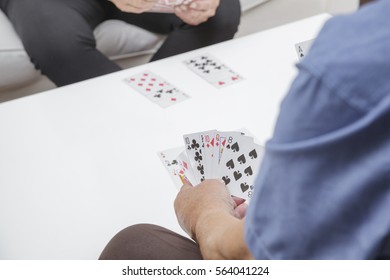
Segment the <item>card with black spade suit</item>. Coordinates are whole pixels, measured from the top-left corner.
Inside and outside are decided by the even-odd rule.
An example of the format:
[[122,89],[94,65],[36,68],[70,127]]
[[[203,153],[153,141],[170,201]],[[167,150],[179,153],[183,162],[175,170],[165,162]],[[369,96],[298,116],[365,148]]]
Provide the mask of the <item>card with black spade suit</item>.
[[[222,179],[231,195],[244,199],[248,202],[253,195],[255,179],[263,156],[263,148],[254,142],[254,139],[238,131],[223,131],[211,130],[207,131],[188,134],[183,136],[185,146],[181,148],[183,152],[175,159],[169,159],[176,164],[167,167],[165,160],[163,162],[171,176],[179,176],[179,179],[174,179],[176,185],[180,187],[186,180],[195,186],[207,179]],[[178,151],[180,148],[175,150],[175,154],[179,155]],[[167,150],[163,153],[167,154]]]

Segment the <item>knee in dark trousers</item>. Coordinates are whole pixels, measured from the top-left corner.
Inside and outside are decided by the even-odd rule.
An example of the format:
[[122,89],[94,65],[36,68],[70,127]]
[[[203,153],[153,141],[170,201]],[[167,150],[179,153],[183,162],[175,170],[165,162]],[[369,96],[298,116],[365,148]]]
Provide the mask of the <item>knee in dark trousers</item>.
[[139,224],[128,227],[121,231],[113,237],[104,249],[99,258],[102,260],[191,260],[202,259],[199,247],[195,242],[176,233],[159,226],[147,224]]
[[238,31],[238,27],[240,23],[241,13],[240,0],[221,0],[218,8],[214,17],[210,18],[208,21],[203,24],[205,29],[210,36],[210,38],[215,38],[214,40],[217,42],[227,40],[233,38],[234,34]]
[[121,69],[96,50],[96,45],[93,33],[93,27],[104,18],[99,9],[98,3],[93,0],[85,1],[35,0],[36,1],[15,0],[8,5],[7,13],[22,41],[26,51],[30,57],[36,68],[41,70],[43,74],[47,75],[53,82],[59,86],[72,83],[116,71]]

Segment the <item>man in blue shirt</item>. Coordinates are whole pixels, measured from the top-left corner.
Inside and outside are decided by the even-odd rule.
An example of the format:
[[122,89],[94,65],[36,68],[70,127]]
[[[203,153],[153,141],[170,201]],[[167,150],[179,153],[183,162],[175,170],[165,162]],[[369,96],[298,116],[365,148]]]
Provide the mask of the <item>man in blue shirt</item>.
[[[244,206],[230,197],[223,183],[217,180],[208,180],[194,188],[184,185],[175,202],[175,209],[180,224],[199,245],[202,259],[241,259],[245,258],[268,259],[390,259],[390,6],[390,0],[378,0],[365,6],[354,14],[336,17],[326,23],[305,59],[298,65],[299,74],[283,102],[272,139],[266,144],[265,155],[256,184],[256,190],[246,215]],[[115,254],[110,255],[108,246],[103,255],[115,258]],[[181,258],[183,255],[171,255],[166,258]],[[154,258],[146,253],[138,258]],[[110,244],[116,244],[115,237]],[[166,251],[173,245],[167,245]]]

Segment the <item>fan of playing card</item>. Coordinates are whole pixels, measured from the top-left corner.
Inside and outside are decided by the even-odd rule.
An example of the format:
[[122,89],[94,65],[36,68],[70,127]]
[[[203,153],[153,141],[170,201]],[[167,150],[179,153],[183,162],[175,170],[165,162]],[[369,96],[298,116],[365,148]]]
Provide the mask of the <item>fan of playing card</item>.
[[226,132],[222,132],[215,130],[183,135],[185,147],[178,148],[165,151],[159,153],[160,158],[169,172],[176,185],[181,186],[186,180],[195,186],[206,179],[222,179],[225,183],[231,195],[248,200],[252,197],[254,186],[254,182],[263,154],[263,148],[254,142],[253,138],[241,132],[232,131]]
[[182,5],[186,5],[190,4],[193,0],[158,0],[157,2],[148,12],[167,13],[174,13],[174,10],[175,6]]

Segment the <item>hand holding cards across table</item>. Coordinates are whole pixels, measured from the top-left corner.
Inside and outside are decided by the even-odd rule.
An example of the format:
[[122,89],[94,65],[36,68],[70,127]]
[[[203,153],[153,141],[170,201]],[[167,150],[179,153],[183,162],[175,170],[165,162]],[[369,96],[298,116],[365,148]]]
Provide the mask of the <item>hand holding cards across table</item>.
[[183,183],[188,182],[195,186],[207,179],[220,179],[224,181],[231,195],[248,200],[252,197],[254,188],[254,182],[263,154],[263,148],[254,142],[253,138],[248,136],[241,132],[230,131],[226,132],[222,132],[215,130],[212,130],[185,135],[184,138],[185,147],[160,152],[160,157],[176,184],[180,187]]
[[193,0],[158,0],[157,3],[147,12],[164,13],[174,13],[174,10],[176,6],[182,5],[186,5],[190,4]]

